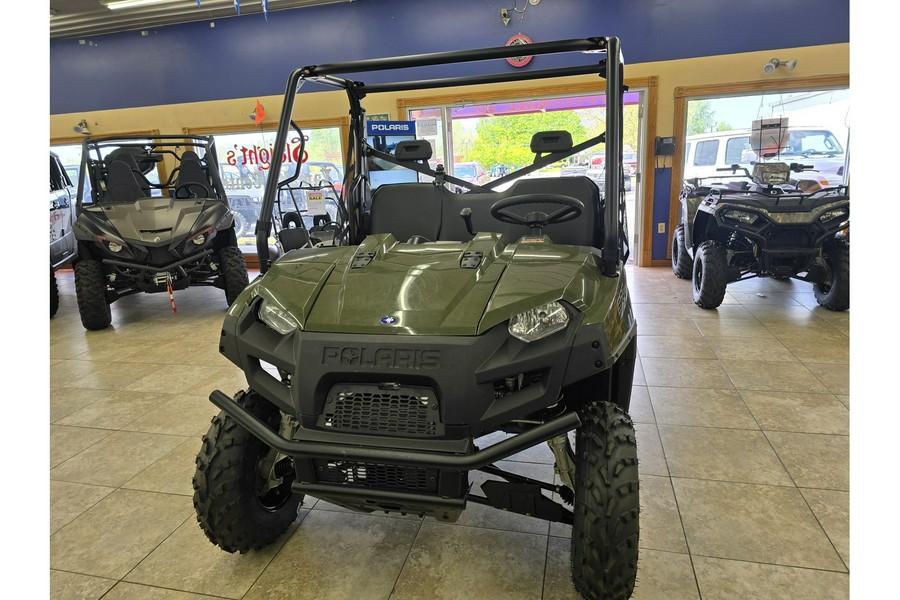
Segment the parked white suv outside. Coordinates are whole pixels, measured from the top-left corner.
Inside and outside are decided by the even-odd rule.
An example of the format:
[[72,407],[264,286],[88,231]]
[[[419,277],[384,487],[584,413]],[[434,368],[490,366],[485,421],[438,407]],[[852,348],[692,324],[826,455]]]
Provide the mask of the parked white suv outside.
[[[685,146],[684,179],[722,175],[721,170],[736,165],[750,169],[758,159],[750,144],[751,129],[743,129],[694,135],[686,137]],[[814,170],[804,174],[817,176],[824,185],[837,185],[843,183],[845,152],[837,138],[830,130],[822,127],[799,127],[789,126],[788,131],[788,143],[777,160],[813,165]]]

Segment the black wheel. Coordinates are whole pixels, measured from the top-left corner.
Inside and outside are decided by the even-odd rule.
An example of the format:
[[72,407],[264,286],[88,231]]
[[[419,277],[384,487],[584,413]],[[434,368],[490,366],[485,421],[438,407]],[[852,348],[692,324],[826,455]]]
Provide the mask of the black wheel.
[[679,224],[674,231],[672,242],[672,266],[674,274],[679,278],[684,279],[690,279],[691,277],[693,262],[685,247],[684,235],[685,229],[684,224]]
[[[196,459],[196,470],[193,479],[193,502],[200,527],[211,541],[226,551],[243,553],[261,548],[273,542],[286,531],[296,518],[304,496],[291,491],[294,474],[292,461],[269,448],[230,417],[221,412],[213,420]],[[274,431],[279,431],[282,417],[279,409],[256,394],[240,392],[236,402],[264,421]]]
[[219,263],[222,276],[223,277],[227,303],[230,306],[249,283],[249,278],[245,260],[242,252],[237,247],[229,246],[219,250]]
[[57,282],[54,271],[51,268],[50,273],[50,316],[51,318],[57,313],[59,305],[59,294]]
[[74,267],[77,302],[82,323],[87,330],[100,330],[109,326],[111,322],[111,312],[106,293],[106,278],[100,261],[89,259],[82,259],[75,263]]
[[249,224],[247,220],[242,214],[237,212],[233,212],[235,235],[238,239],[246,235],[249,229]]
[[849,246],[838,241],[824,246],[823,255],[827,269],[826,281],[814,285],[814,291],[817,302],[822,306],[830,310],[841,311],[849,309],[850,290],[849,271],[850,265]]
[[727,281],[727,261],[724,247],[716,241],[704,241],[697,249],[692,271],[692,294],[694,303],[703,308],[716,308],[723,302]]
[[639,532],[639,483],[637,449],[632,421],[622,409],[608,402],[593,402],[582,411],[582,424],[576,432],[576,467],[573,529],[571,543],[572,577],[576,590],[589,600],[625,600],[630,597],[634,587],[637,569]]

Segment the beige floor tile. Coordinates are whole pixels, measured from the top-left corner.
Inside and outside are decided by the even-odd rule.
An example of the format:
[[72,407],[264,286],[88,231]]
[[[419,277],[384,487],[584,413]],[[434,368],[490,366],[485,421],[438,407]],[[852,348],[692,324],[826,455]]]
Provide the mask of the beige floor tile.
[[655,418],[649,392],[647,387],[636,385],[632,387],[632,393],[630,405],[628,412],[634,422],[655,423]]
[[129,422],[122,427],[123,430],[187,436],[191,436],[198,431],[209,427],[212,417],[219,413],[219,409],[211,403],[207,396],[191,396],[179,394],[165,394],[159,396],[157,404],[152,410]]
[[181,496],[126,490],[116,490],[52,536],[50,542],[50,568],[102,577],[118,579],[123,577],[193,513],[191,499]]
[[658,319],[675,320],[679,319],[684,320],[689,320],[692,316],[689,312],[688,308],[679,303],[648,304],[643,303],[641,304],[634,304],[632,307],[634,315],[640,325],[643,319],[647,318]]
[[642,358],[668,358],[691,359],[711,359],[716,358],[706,339],[701,337],[660,336],[640,335],[638,341]]
[[[125,389],[132,391],[163,392],[169,394],[181,394],[198,395],[189,391],[208,381],[214,381],[225,372],[222,368],[190,365],[166,365],[154,364],[151,369],[146,370],[142,377],[137,378],[125,386]],[[204,386],[203,389],[211,391],[211,386]]]
[[685,306],[685,310],[689,311],[689,317],[696,321],[707,319],[714,320],[756,319],[745,307],[735,303],[729,304],[722,304],[714,310],[704,310],[692,304]]
[[154,392],[136,392],[115,390],[106,392],[104,397],[59,420],[57,424],[108,429],[120,429],[130,422],[156,409],[167,400],[168,396]]
[[[272,545],[264,549],[243,554],[227,552],[211,543],[199,526],[195,518],[189,518],[145,558],[125,577],[125,581],[196,593],[204,593],[222,597],[239,599],[243,597],[277,553],[289,536],[290,530]],[[302,520],[308,510],[297,518]]]
[[[421,524],[420,522],[351,513],[312,510],[284,545],[276,557],[246,594],[243,600],[267,600],[285,598],[296,600],[342,600],[349,598],[360,600],[387,598],[401,570]],[[470,528],[452,528],[466,531]]]
[[90,376],[99,366],[92,361],[76,360],[66,360],[52,364],[50,370],[50,388],[81,388],[96,389],[100,390],[105,389],[115,389],[102,386],[80,385],[72,385],[75,381]]
[[850,394],[850,368],[849,364],[829,364],[807,363],[805,366],[824,384],[831,393],[836,394]]
[[748,362],[755,361],[774,361],[797,362],[798,360],[786,347],[776,340],[769,338],[758,339],[752,338],[711,337],[707,340],[715,358],[722,360],[739,360]]
[[60,464],[114,433],[115,432],[111,430],[55,425],[50,425],[50,467],[52,468]]
[[849,578],[847,574],[817,570],[702,557],[694,557],[694,567],[703,598],[754,600],[790,599],[795,600],[846,600],[849,596]]
[[721,319],[697,318],[695,323],[702,335],[708,338],[719,337],[734,338],[756,338],[761,339],[770,338],[771,336],[764,325],[755,319]]
[[674,478],[673,483],[690,550],[693,556],[704,556],[828,570],[843,570],[843,563],[799,492],[796,488]]
[[849,434],[849,410],[831,394],[810,394],[786,392],[763,392],[744,390],[740,392],[745,403],[763,429],[769,431],[782,431],[837,434]]
[[648,549],[686,554],[688,550],[682,525],[670,478],[643,474],[640,477],[640,532],[639,545],[641,549]]
[[633,385],[646,386],[646,379],[644,374],[642,360],[640,359],[639,350],[638,352],[638,356],[635,362],[635,366],[633,378]]
[[743,402],[736,389],[711,389],[656,387],[650,387],[649,391],[657,424],[719,427],[724,428],[757,429],[758,425]]
[[195,472],[195,459],[201,447],[201,442],[199,438],[191,437],[123,484],[122,488],[192,496],[193,492],[192,479]]
[[116,580],[96,577],[50,569],[49,583],[50,599],[55,600],[98,600],[116,584]]
[[824,393],[829,391],[817,377],[804,365],[798,362],[753,361],[735,360],[720,360],[724,369],[738,390],[784,391],[791,392]]
[[186,437],[130,432],[116,432],[94,444],[80,453],[52,469],[50,475],[51,479],[97,485],[116,487],[120,486],[165,455],[178,445],[186,440]]
[[782,432],[766,432],[766,435],[798,487],[805,488],[816,488],[838,490],[849,490],[849,436]]
[[842,491],[807,489],[800,489],[801,493],[817,518],[845,564],[849,569],[850,563],[850,493]]
[[[677,320],[676,319],[658,318],[643,318],[638,321],[637,328],[639,336],[677,336],[686,338],[689,337],[699,337],[700,333],[697,326],[693,320]],[[637,343],[640,345],[640,338]]]
[[425,520],[395,586],[390,600],[418,600],[424,598],[435,600],[483,597],[495,600],[538,600],[542,597],[543,577],[546,559],[547,536],[455,526]]
[[849,410],[850,406],[850,395],[848,394],[846,395],[842,394],[838,394],[834,396]]
[[711,359],[684,360],[676,358],[642,358],[644,376],[649,387],[679,387],[725,389],[732,387],[731,381],[718,361]]
[[806,323],[797,324],[783,323],[770,323],[765,326],[769,332],[783,342],[802,342],[827,344],[834,343],[847,343],[848,335],[837,328],[832,324],[821,319]]
[[786,338],[780,338],[785,347],[800,361],[806,364],[812,363],[831,364],[850,364],[850,356],[849,339],[841,340],[829,340],[824,343],[820,340],[810,341],[803,339]]
[[175,590],[130,583],[119,582],[102,600],[206,600],[204,599],[214,600],[214,596],[194,594],[186,592]]
[[732,290],[730,293],[735,300],[742,305],[746,306],[751,313],[756,314],[758,309],[773,308],[777,310],[803,309],[808,313],[790,293],[774,291],[761,291],[753,292]]
[[49,489],[50,495],[50,533],[53,534],[92,506],[113,492],[115,488],[56,481],[50,481]]
[[645,423],[634,423],[639,465],[639,471],[642,475],[657,475],[668,476],[669,474],[659,436],[657,425]]
[[106,398],[112,392],[97,390],[66,388],[50,388],[50,422],[54,423],[67,416],[95,402]]
[[673,477],[779,485],[791,485],[791,480],[762,431],[660,425],[659,430],[669,470]]

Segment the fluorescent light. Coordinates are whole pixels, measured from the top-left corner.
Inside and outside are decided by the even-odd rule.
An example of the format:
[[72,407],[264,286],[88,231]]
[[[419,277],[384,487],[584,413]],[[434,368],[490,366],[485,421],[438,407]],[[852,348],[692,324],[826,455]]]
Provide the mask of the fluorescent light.
[[116,10],[130,8],[152,4],[158,4],[164,2],[168,2],[171,0],[115,0],[113,1],[102,2],[106,7],[112,10]]

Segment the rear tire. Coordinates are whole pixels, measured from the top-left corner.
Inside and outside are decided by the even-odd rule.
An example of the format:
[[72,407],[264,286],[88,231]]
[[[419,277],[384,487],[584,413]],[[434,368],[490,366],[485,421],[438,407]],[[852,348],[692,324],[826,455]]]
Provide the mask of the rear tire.
[[824,247],[823,254],[829,275],[825,282],[813,284],[815,296],[818,303],[829,310],[840,311],[849,309],[850,290],[849,271],[850,265],[849,246],[840,242],[833,242]]
[[238,238],[244,237],[249,229],[249,224],[246,218],[241,214],[237,212],[233,212],[234,227],[235,231],[235,236]]
[[226,295],[226,300],[229,306],[236,300],[239,295],[249,283],[249,278],[245,260],[242,252],[237,247],[229,246],[219,250],[219,259],[221,274],[224,281],[224,287]]
[[51,319],[58,311],[59,305],[59,294],[57,282],[54,271],[51,268],[50,273],[50,315]]
[[727,261],[724,247],[716,241],[704,241],[698,248],[693,262],[692,277],[692,295],[694,303],[705,309],[718,308],[724,299],[727,282]]
[[635,583],[637,570],[639,531],[639,482],[637,449],[632,421],[622,409],[608,402],[593,402],[581,412],[582,424],[576,432],[576,459],[574,518],[571,545],[572,577],[576,590],[587,600],[625,600],[631,596]]
[[685,228],[684,224],[679,224],[675,229],[672,242],[672,266],[675,276],[681,279],[691,279],[693,261],[687,251],[685,245],[684,236]]
[[[260,471],[260,464],[272,450],[223,412],[213,419],[196,460],[197,467],[193,480],[194,495],[193,501],[199,525],[211,542],[228,552],[244,553],[265,547],[280,537],[295,520],[304,495],[292,492],[293,470],[283,476],[283,483],[263,493],[267,475]],[[278,408],[257,394],[241,392],[236,402],[265,422],[274,431],[278,431],[282,416]]]
[[77,302],[82,323],[87,330],[103,330],[111,324],[111,312],[106,293],[106,277],[100,260],[82,259],[75,263],[74,267]]

